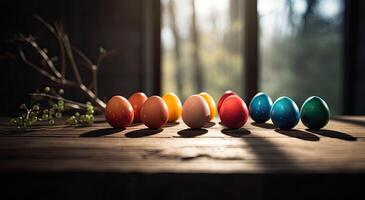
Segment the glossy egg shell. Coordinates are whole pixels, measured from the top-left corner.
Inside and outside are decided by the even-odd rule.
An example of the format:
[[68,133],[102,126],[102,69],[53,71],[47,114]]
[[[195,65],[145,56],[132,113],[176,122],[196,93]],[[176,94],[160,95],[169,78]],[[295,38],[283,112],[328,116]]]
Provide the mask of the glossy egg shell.
[[218,114],[220,111],[220,109],[224,100],[228,97],[232,95],[238,95],[234,92],[229,90],[225,92],[221,97],[218,102],[217,106]]
[[180,99],[173,93],[167,93],[162,97],[165,102],[167,105],[169,114],[169,118],[168,120],[169,122],[173,122],[179,119],[181,115],[182,109],[182,105]]
[[251,117],[255,122],[259,123],[263,123],[269,120],[270,118],[270,114],[271,108],[273,103],[271,99],[266,93],[261,92],[257,94],[256,94],[251,101],[249,107],[249,112]]
[[145,125],[151,129],[158,129],[162,127],[168,120],[168,110],[167,106],[165,102],[161,97],[157,96],[150,96],[146,101],[143,106],[141,110],[141,120]]
[[182,118],[185,124],[191,128],[194,129],[199,129],[203,127],[209,122],[210,112],[209,107],[207,103],[204,99],[204,98],[198,95],[192,95],[184,102],[182,110]]
[[136,92],[138,93],[135,93],[131,96],[128,99],[128,100],[131,104],[133,108],[134,112],[134,117],[133,121],[136,122],[140,122],[140,111],[144,103],[148,98],[145,94],[141,92]]
[[315,130],[321,129],[322,128],[328,123],[330,116],[330,112],[329,108],[327,104],[324,100],[317,96],[313,96],[309,98],[308,98],[303,104],[301,108],[301,120],[304,125],[310,129]]
[[212,96],[205,92],[198,93],[200,94],[198,95],[202,96],[207,103],[209,107],[210,113],[210,120],[214,119],[215,115],[216,117],[216,111],[217,113],[216,108],[217,110],[216,105],[216,104]]
[[134,116],[134,112],[132,107],[128,100],[121,96],[114,96],[107,102],[105,110],[105,117],[107,122],[112,126],[116,128],[124,128],[128,126],[132,123]]
[[298,107],[294,101],[288,97],[283,96],[279,98],[273,103],[270,114],[271,119],[274,124],[275,125],[280,129],[285,130],[289,130],[296,126],[298,124],[300,115]]
[[248,110],[245,102],[237,95],[232,95],[228,97],[227,97],[222,104],[219,115],[220,117],[221,123],[225,126],[231,129],[237,129],[241,127],[247,122],[248,118]]

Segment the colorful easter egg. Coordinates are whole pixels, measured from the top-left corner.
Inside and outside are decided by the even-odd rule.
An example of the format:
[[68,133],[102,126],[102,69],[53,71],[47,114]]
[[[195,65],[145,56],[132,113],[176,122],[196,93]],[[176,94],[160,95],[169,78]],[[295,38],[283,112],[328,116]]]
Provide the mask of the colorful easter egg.
[[232,95],[238,95],[234,92],[229,90],[225,92],[221,97],[218,102],[217,106],[218,114],[220,111],[220,109],[223,102],[226,98]]
[[222,104],[220,109],[219,116],[222,124],[227,127],[231,129],[237,129],[241,127],[247,122],[248,118],[248,110],[245,102],[237,95],[231,95],[225,99]]
[[146,101],[143,106],[141,110],[141,120],[145,125],[151,129],[158,129],[162,127],[163,125],[167,123],[169,115],[168,110],[168,108],[165,102],[161,97],[157,96],[150,96]]
[[249,112],[251,117],[255,122],[259,123],[263,123],[269,120],[270,118],[270,113],[272,105],[272,101],[271,98],[265,93],[261,92],[257,94],[256,94],[251,101],[249,107]]
[[116,128],[124,128],[128,126],[132,123],[134,116],[134,112],[132,106],[129,102],[128,100],[121,96],[114,96],[107,102],[105,110],[105,117],[107,122],[112,126]]
[[312,96],[307,99],[303,104],[301,108],[301,120],[304,125],[310,129],[315,130],[321,129],[322,128],[327,124],[329,120],[330,114],[329,108],[327,104],[324,100],[317,96]]
[[198,95],[202,96],[207,103],[209,107],[210,111],[210,120],[214,119],[215,115],[216,117],[216,111],[217,113],[216,108],[217,110],[216,105],[216,104],[213,98],[209,94],[205,92],[198,93],[200,94]]
[[210,112],[208,104],[204,99],[204,98],[198,95],[192,95],[184,102],[182,110],[182,118],[185,124],[191,128],[194,129],[199,129],[203,127],[209,122],[210,118]]
[[288,97],[284,96],[277,99],[272,106],[270,114],[271,119],[276,126],[280,129],[285,130],[289,130],[296,126],[298,124],[300,116],[298,107],[294,101]]
[[131,104],[133,108],[134,112],[134,117],[133,121],[136,122],[140,122],[140,111],[144,103],[148,98],[143,92],[139,92],[135,93],[131,96],[128,99],[128,100]]
[[169,114],[169,118],[168,120],[169,122],[173,122],[180,118],[182,110],[182,105],[180,99],[173,93],[167,93],[162,97],[165,102],[167,105]]

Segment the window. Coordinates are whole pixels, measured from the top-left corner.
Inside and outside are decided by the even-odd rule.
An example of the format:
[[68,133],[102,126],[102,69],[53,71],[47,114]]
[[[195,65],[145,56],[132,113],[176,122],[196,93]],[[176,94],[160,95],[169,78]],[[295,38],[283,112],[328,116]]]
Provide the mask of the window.
[[[257,8],[259,25],[259,65],[258,90],[267,92],[274,100],[281,96],[288,96],[294,99],[299,106],[310,96],[317,95],[325,99],[331,108],[332,114],[338,114],[342,112],[343,78],[343,22],[344,0],[258,0]],[[163,11],[161,36],[162,40],[162,92],[172,91],[178,94],[184,100],[187,96],[204,90],[212,94],[213,98],[218,99],[225,90],[230,89],[242,94],[244,83],[244,59],[243,38],[243,31],[251,28],[244,26],[243,15],[245,0],[162,0]]]
[[242,91],[242,42],[242,1],[238,0],[162,0],[162,28],[161,32],[162,46],[162,89],[163,93],[170,91],[174,92],[182,98],[183,100],[192,94],[202,91],[207,91],[217,100],[225,90],[231,89],[239,93]]
[[259,85],[260,90],[266,91],[275,98],[284,95],[292,97],[300,106],[307,97],[314,95],[320,96],[326,100],[330,107],[332,114],[337,114],[342,112],[342,86],[343,82],[342,77],[343,55],[343,0],[259,0],[258,5],[260,40],[260,66]]

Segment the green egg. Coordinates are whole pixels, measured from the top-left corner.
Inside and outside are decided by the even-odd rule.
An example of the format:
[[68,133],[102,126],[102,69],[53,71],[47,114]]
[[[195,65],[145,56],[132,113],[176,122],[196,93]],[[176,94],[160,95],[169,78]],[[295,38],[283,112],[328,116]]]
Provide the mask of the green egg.
[[322,128],[327,124],[329,120],[330,114],[329,108],[327,104],[324,100],[317,96],[312,96],[307,99],[303,104],[300,111],[301,115],[301,120],[303,124],[307,127],[312,130],[317,130]]

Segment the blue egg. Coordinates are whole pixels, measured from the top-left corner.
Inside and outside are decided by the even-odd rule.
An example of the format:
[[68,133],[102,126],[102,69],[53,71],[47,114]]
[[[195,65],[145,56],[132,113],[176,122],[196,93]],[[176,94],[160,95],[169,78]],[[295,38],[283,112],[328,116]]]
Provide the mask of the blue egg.
[[270,118],[270,111],[272,106],[272,102],[271,98],[265,93],[261,92],[257,94],[256,94],[251,101],[249,107],[249,112],[251,117],[255,122],[259,123],[263,123],[269,120]]
[[280,129],[285,130],[289,130],[296,126],[298,124],[300,117],[300,113],[298,107],[294,101],[288,97],[284,96],[277,99],[272,106],[270,116],[273,123]]

